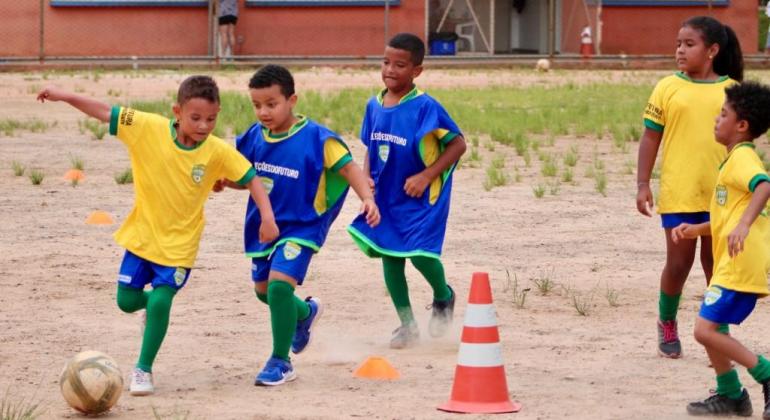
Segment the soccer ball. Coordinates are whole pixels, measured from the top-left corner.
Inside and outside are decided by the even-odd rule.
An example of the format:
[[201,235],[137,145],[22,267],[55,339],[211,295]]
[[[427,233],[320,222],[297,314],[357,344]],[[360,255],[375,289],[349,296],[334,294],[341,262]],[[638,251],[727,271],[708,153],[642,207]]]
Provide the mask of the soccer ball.
[[67,362],[60,376],[60,386],[63,397],[71,407],[85,414],[93,415],[108,411],[118,400],[121,394],[123,386],[123,376],[116,363],[112,358],[101,352],[89,350],[79,353]]
[[550,69],[550,61],[547,59],[543,58],[536,61],[536,70],[539,72],[548,72]]

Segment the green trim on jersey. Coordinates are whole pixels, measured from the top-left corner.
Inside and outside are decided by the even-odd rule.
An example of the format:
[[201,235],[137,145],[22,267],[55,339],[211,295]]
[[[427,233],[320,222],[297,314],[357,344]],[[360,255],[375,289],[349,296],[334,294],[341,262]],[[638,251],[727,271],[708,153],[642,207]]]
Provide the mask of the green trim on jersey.
[[313,242],[309,241],[305,239],[293,237],[288,237],[280,240],[268,249],[258,252],[249,252],[245,253],[246,256],[252,258],[260,258],[268,256],[279,246],[287,242],[293,242],[297,244],[308,248],[316,252],[320,250],[319,246]]
[[115,136],[117,135],[119,118],[121,107],[117,106],[113,106],[111,109],[110,117],[109,130],[109,134]]
[[645,127],[658,132],[663,132],[664,130],[664,126],[657,123],[649,119],[645,118],[644,121],[644,125]]
[[770,176],[764,173],[760,174],[758,174],[752,178],[750,182],[749,183],[749,191],[753,193],[758,185],[762,182],[770,182]]
[[700,84],[711,84],[720,83],[730,78],[726,75],[721,76],[714,80],[701,80],[693,79],[686,75],[683,71],[675,72],[675,75],[682,79],[693,83]]
[[333,166],[329,169],[331,172],[338,173],[344,166],[353,161],[352,156],[348,153],[340,158]]
[[719,165],[719,169],[721,170],[722,168],[729,159],[735,150],[741,147],[749,147],[753,149],[757,146],[752,142],[742,142],[733,147],[733,148],[728,154],[724,161]]
[[177,131],[175,126],[178,122],[174,119],[170,119],[170,132],[171,136],[174,140],[176,146],[183,150],[188,151],[194,150],[200,147],[209,137],[200,142],[196,142],[193,146],[186,146],[181,143],[177,140]]
[[[424,94],[424,91],[419,90],[415,85],[407,94],[400,98],[398,103],[399,105],[408,101]],[[377,100],[380,105],[384,105],[384,96],[388,90],[387,88],[378,93]]]
[[295,134],[307,125],[309,120],[303,115],[297,115],[298,121],[291,126],[287,132],[283,133],[274,133],[266,127],[263,126],[262,130],[265,140],[269,143],[275,143],[287,139]]
[[358,230],[352,226],[348,226],[347,230],[355,242],[359,247],[367,256],[376,258],[377,257],[387,256],[405,258],[417,256],[421,256],[429,258],[440,259],[440,255],[435,253],[420,250],[408,252],[401,252],[384,249],[375,244]]
[[254,167],[253,166],[249,168],[249,169],[240,180],[237,181],[237,184],[243,186],[249,183],[256,175],[256,171]]
[[456,138],[458,135],[458,133],[448,132],[447,133],[447,134],[438,141],[444,145],[446,145]]

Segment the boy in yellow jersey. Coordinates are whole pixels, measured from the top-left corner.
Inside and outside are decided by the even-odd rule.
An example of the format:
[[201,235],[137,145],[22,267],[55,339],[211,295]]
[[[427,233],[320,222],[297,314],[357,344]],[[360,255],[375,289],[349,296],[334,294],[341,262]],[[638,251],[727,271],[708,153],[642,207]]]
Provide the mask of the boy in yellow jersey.
[[[277,386],[293,380],[297,377],[288,352],[298,354],[306,350],[311,338],[311,330],[321,317],[323,307],[319,298],[311,296],[303,300],[294,294],[297,285],[302,285],[312,257],[323,244],[331,225],[338,215],[350,185],[362,201],[361,210],[369,226],[377,226],[380,215],[363,172],[353,161],[345,143],[336,133],[302,115],[295,115],[293,111],[297,101],[293,76],[286,68],[276,65],[266,65],[258,70],[249,81],[249,92],[258,121],[236,140],[238,151],[253,164],[270,197],[281,234],[273,243],[259,243],[256,233],[261,220],[252,202],[248,203],[244,228],[245,253],[252,258],[252,277],[257,298],[269,306],[273,343],[271,356],[255,379],[255,386]],[[230,181],[215,185],[215,191],[224,186],[239,188]]]
[[693,415],[735,415],[748,416],[752,414],[751,402],[747,392],[740,383],[737,372],[732,366],[733,361],[747,368],[750,375],[763,386],[764,400],[763,419],[770,419],[770,363],[763,356],[752,353],[733,337],[719,331],[720,324],[740,324],[754,309],[757,299],[768,295],[767,274],[770,267],[770,221],[765,209],[770,193],[770,180],[760,159],[754,150],[753,140],[767,131],[770,126],[770,88],[753,82],[746,82],[726,89],[726,100],[717,119],[714,131],[717,142],[725,146],[729,154],[720,167],[710,207],[710,222],[698,224],[683,223],[672,230],[672,240],[693,239],[699,236],[712,236],[714,258],[713,277],[704,297],[694,332],[695,339],[704,346],[715,371],[717,384],[716,393],[707,399],[689,404],[686,410]]
[[[173,108],[175,119],[171,120],[158,115],[145,113],[130,108],[114,107],[100,101],[50,87],[37,94],[40,101],[64,101],[86,114],[101,121],[110,123],[110,132],[125,144],[131,158],[135,193],[134,206],[122,226],[115,234],[115,241],[126,249],[118,278],[117,304],[125,313],[146,309],[146,320],[140,356],[132,375],[130,389],[132,396],[153,394],[152,365],[167,331],[172,300],[176,293],[186,284],[196,257],[204,224],[203,206],[215,182],[222,178],[230,179],[249,189],[262,217],[259,236],[261,241],[268,242],[277,237],[278,230],[267,194],[255,175],[255,169],[232,146],[211,135],[220,109],[219,92],[214,80],[206,76],[192,76],[183,81],[178,90],[177,101]],[[152,291],[143,291],[147,283],[152,285]]]

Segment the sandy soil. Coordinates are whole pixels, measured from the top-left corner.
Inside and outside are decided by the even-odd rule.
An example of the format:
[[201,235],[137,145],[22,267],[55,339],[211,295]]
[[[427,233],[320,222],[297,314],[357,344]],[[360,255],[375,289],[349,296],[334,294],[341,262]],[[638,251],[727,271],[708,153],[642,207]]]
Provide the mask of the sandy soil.
[[[496,144],[494,153],[481,146],[482,166],[464,165],[456,174],[454,195],[443,259],[449,277],[459,296],[452,336],[437,341],[427,338],[429,287],[411,266],[408,270],[413,305],[419,316],[424,339],[415,349],[395,351],[387,345],[397,319],[383,285],[379,262],[362,256],[343,229],[359,208],[352,194],[298,294],[320,296],[327,306],[311,347],[294,361],[299,380],[278,388],[254,388],[253,378],[270,353],[269,312],[252,293],[248,260],[241,255],[241,226],[246,195],[231,191],[213,196],[207,205],[208,224],[191,280],[175,300],[169,332],[155,365],[157,393],[150,397],[133,397],[125,393],[106,419],[415,418],[456,418],[435,408],[449,397],[471,275],[475,271],[490,272],[511,398],[523,403],[520,419],[583,418],[685,418],[685,403],[705,396],[715,384],[704,353],[690,335],[705,281],[697,262],[684,293],[679,320],[685,358],[670,361],[656,356],[655,335],[659,273],[664,259],[664,243],[659,221],[636,214],[634,180],[635,144],[625,153],[615,150],[609,140],[565,137],[545,149],[559,154],[575,143],[581,152],[572,183],[562,183],[557,194],[534,198],[532,187],[544,181],[536,157],[528,169],[514,151]],[[173,89],[183,75],[159,71],[140,78],[123,73],[101,75],[98,82],[84,74],[0,74],[1,118],[40,118],[58,120],[58,126],[44,133],[17,132],[0,140],[0,390],[13,401],[24,398],[42,402],[43,418],[80,418],[60,397],[57,378],[65,361],[80,350],[97,349],[115,357],[126,375],[137,359],[140,316],[123,314],[115,305],[115,280],[122,253],[110,236],[117,226],[97,227],[84,224],[89,212],[105,209],[121,223],[132,206],[132,186],[117,186],[112,176],[130,166],[122,145],[111,137],[99,142],[76,130],[80,114],[62,104],[35,105],[32,91],[51,82],[111,100],[108,89],[119,89],[121,99],[156,98]],[[423,87],[506,85],[640,79],[652,83],[660,73],[559,73],[438,71],[424,75]],[[377,72],[313,69],[297,73],[299,89],[378,85]],[[763,353],[770,351],[768,302],[763,299],[747,322],[731,332],[749,347]],[[377,382],[352,378],[352,370],[369,355],[384,355],[403,375],[399,381]],[[520,167],[521,180],[488,192],[481,188],[490,159],[497,152],[507,155],[506,172]],[[594,180],[584,175],[595,154],[607,165],[607,197],[595,191]],[[62,179],[72,153],[86,161],[86,180],[75,188]],[[11,173],[12,160],[45,171],[47,177],[39,187]],[[531,288],[523,308],[516,307],[506,271],[516,275],[520,287]],[[240,89],[248,79],[248,73],[227,73],[217,76],[223,89]],[[550,294],[541,296],[531,279],[546,276],[558,284]],[[740,369],[757,409],[761,406],[761,389]],[[571,295],[590,300],[588,317],[577,314]],[[358,142],[347,136],[357,160],[363,154]],[[610,306],[606,291],[618,293],[617,306]]]

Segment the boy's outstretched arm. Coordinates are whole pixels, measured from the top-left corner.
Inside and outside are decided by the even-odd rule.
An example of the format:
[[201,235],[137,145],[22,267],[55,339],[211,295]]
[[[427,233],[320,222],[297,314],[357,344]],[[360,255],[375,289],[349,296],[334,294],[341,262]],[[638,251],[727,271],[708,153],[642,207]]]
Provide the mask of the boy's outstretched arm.
[[452,165],[456,163],[466,150],[466,143],[463,137],[458,135],[448,143],[446,148],[434,163],[421,172],[407,178],[404,186],[404,190],[409,197],[420,197],[433,180]]
[[366,215],[366,222],[372,227],[379,225],[380,217],[379,210],[373,198],[373,185],[370,184],[371,179],[358,167],[358,165],[351,161],[339,169],[339,174],[345,178],[362,201],[360,212]]
[[755,188],[750,202],[743,214],[737,225],[728,236],[728,252],[731,257],[735,257],[743,250],[745,238],[747,237],[751,226],[761,212],[765,207],[767,202],[770,197],[770,182],[765,181],[759,183]]
[[258,176],[254,176],[246,185],[260,213],[261,223],[259,231],[259,241],[263,243],[268,243],[273,241],[279,236],[279,229],[277,225],[269,198]]
[[44,102],[47,100],[55,102],[62,101],[67,103],[84,113],[103,122],[109,123],[111,115],[111,105],[98,100],[63,90],[56,87],[49,86],[40,91],[37,96],[37,100]]

